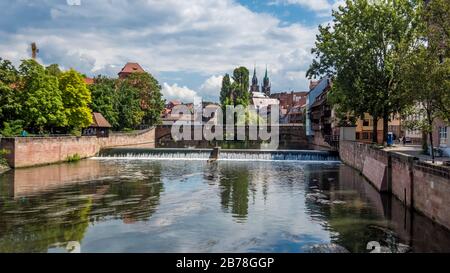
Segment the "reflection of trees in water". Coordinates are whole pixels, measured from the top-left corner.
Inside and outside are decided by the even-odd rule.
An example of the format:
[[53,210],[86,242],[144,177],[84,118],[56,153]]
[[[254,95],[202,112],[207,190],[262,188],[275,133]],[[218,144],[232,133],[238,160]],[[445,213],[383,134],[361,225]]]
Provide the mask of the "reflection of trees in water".
[[[317,169],[313,166],[308,166],[306,173],[306,187],[305,192],[307,195],[319,193],[325,195],[326,199],[329,203],[325,204],[307,197],[306,205],[308,214],[316,216],[320,214],[320,220],[326,228],[334,233],[332,237],[332,242],[340,245],[352,252],[366,252],[366,246],[369,241],[384,241],[385,234],[382,229],[371,228],[380,224],[383,220],[382,216],[375,210],[365,194],[366,193],[355,185],[361,186],[366,183],[358,173],[343,165],[338,169],[331,170]],[[333,201],[345,201],[345,203],[333,203]]]
[[247,168],[236,165],[224,165],[220,170],[220,179],[219,177],[220,190],[221,204],[223,209],[227,212],[229,212],[231,206],[231,211],[235,217],[242,219],[246,219],[248,214],[249,198],[249,172]]
[[110,181],[101,181],[67,186],[34,196],[12,199],[8,193],[9,189],[6,185],[5,177],[1,178],[0,185],[0,252],[46,252],[50,247],[73,241],[81,242],[90,222],[100,221],[109,217],[122,220],[126,223],[148,220],[155,211],[159,204],[160,194],[163,189],[163,185],[160,180],[160,165],[155,164],[150,166],[146,174],[140,178],[129,178]]

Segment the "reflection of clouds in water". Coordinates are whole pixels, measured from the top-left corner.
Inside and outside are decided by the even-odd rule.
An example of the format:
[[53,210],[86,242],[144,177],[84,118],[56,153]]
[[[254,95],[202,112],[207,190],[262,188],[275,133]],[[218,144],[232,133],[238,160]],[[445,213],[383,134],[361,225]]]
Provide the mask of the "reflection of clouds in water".
[[[208,194],[210,190],[206,189],[202,190],[193,191],[182,193],[172,194],[169,196],[162,195],[161,200],[161,205],[157,213],[154,214],[151,220],[147,224],[147,225],[161,228],[173,225],[182,220],[183,217],[198,214],[209,209],[201,202],[203,201]],[[167,201],[164,199],[177,200],[177,202]]]

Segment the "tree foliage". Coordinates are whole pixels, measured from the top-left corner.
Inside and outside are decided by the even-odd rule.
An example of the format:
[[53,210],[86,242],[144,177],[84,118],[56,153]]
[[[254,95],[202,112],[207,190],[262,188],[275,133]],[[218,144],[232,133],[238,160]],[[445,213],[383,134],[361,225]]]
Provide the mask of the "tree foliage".
[[249,71],[247,68],[243,67],[238,67],[240,68],[236,68],[233,72],[233,81],[232,88],[234,96],[234,103],[235,105],[239,105],[248,106],[250,101],[249,82]]
[[144,118],[145,114],[141,107],[141,99],[140,95],[141,91],[135,87],[131,85],[129,81],[123,81],[119,83],[118,92],[118,115],[120,122],[120,129],[133,129],[139,126]]
[[404,0],[370,1],[366,0],[347,0],[345,4],[333,13],[333,25],[320,26],[315,47],[312,51],[316,57],[307,73],[310,78],[327,76],[333,78],[333,87],[330,93],[330,99],[336,106],[338,111],[360,116],[367,112],[374,117],[374,125],[379,118],[383,118],[384,130],[384,140],[387,134],[387,125],[390,117],[404,106],[409,103],[409,99],[400,88],[400,66],[405,55],[409,52],[416,42],[417,32],[421,25],[420,19],[417,15],[421,7],[420,2]]
[[93,111],[101,113],[109,122],[115,129],[120,129],[119,114],[119,106],[118,93],[116,89],[116,80],[103,76],[99,76],[94,79],[94,84],[89,86],[92,96],[92,101],[91,106]]
[[161,87],[157,80],[149,73],[145,72],[146,73],[133,73],[127,77],[124,84],[127,86],[132,87],[138,91],[140,100],[139,104],[142,112],[144,113],[141,119],[141,123],[145,125],[155,125],[160,124],[161,114],[165,106],[165,102],[162,97],[161,91]]
[[19,78],[19,74],[17,70],[10,61],[4,60],[0,58],[0,129],[4,124],[6,122],[11,121],[17,119],[19,113],[21,109],[21,105],[16,94],[17,85]]
[[[450,11],[450,9],[448,1],[435,0],[430,2],[422,11],[421,17],[426,24],[419,36],[421,41],[413,51],[404,58],[401,66],[402,72],[402,87],[406,95],[412,102],[412,106],[403,109],[402,114],[405,119],[404,126],[409,129],[414,130],[419,130],[424,134],[429,136],[431,147],[438,143],[433,143],[433,124],[437,118],[450,121],[450,53],[448,44],[450,31],[450,15],[442,13],[444,11]],[[425,137],[423,145],[426,150],[428,145]],[[431,149],[432,160],[434,161],[434,149]]]
[[230,79],[229,73],[225,75],[222,81],[222,84],[220,96],[221,103],[223,107],[230,105],[236,106],[237,105],[248,106],[250,102],[249,81],[249,70],[244,67],[239,67],[234,69],[232,77]]
[[70,70],[60,73],[59,80],[59,91],[60,89],[65,114],[68,126],[73,130],[78,131],[89,126],[92,122],[92,114],[89,106],[91,102],[91,92],[87,87],[81,75],[71,68]]
[[229,105],[230,101],[229,103],[232,93],[232,86],[230,77],[228,73],[226,73],[222,80],[222,85],[220,95],[220,99],[221,105]]
[[58,78],[47,73],[44,67],[33,60],[24,60],[20,66],[21,85],[20,83],[19,97],[22,107],[20,112],[20,116],[24,121],[24,126],[34,132],[42,133],[46,131],[51,131],[56,127],[64,127],[68,125],[67,116],[66,118],[62,97],[62,93],[59,89],[59,85]]

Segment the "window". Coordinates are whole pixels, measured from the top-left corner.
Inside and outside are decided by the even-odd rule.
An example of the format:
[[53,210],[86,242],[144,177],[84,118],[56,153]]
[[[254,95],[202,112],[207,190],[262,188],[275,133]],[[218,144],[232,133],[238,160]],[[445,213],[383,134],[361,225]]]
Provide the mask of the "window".
[[439,130],[439,136],[440,142],[439,140],[440,145],[447,145],[447,141],[448,133],[447,127],[440,127]]
[[367,119],[366,118],[363,122],[363,126],[366,126],[364,127],[369,126],[370,126],[370,121]]
[[363,132],[363,138],[361,138],[365,140],[369,139],[369,134],[367,132]]

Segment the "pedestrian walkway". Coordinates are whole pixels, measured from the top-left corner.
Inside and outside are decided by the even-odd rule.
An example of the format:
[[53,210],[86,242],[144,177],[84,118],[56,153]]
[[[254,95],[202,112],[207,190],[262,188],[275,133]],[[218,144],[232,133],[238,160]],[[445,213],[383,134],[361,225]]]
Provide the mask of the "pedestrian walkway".
[[[396,152],[416,157],[417,158],[421,161],[429,163],[432,163],[432,159],[430,155],[427,155],[423,154],[422,146],[420,145],[412,145],[408,144],[406,145],[396,144],[396,145],[389,147],[388,147],[383,150],[387,151]],[[435,157],[435,164],[438,165],[443,165],[445,161],[446,162],[450,162],[450,157]]]

